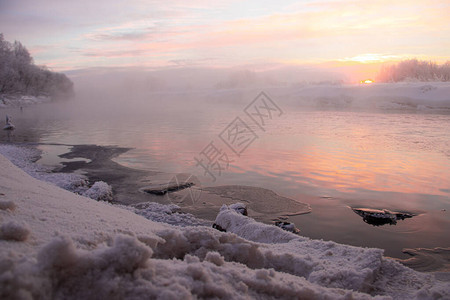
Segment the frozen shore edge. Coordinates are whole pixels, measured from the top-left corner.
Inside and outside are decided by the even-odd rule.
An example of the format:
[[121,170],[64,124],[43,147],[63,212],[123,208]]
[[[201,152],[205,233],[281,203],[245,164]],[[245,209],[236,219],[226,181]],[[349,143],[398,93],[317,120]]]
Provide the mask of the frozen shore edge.
[[20,95],[16,95],[0,94],[0,108],[6,108],[19,107],[31,105],[44,103],[51,102],[52,100],[50,96],[40,96]]
[[271,298],[301,297],[311,299],[368,299],[374,297],[381,299],[437,299],[450,297],[448,275],[427,274],[414,271],[390,259],[383,257],[380,249],[361,248],[299,237],[270,225],[264,225],[224,207],[215,220],[227,228],[228,234],[206,227],[179,227],[150,221],[127,210],[80,196],[31,177],[0,154],[0,298],[83,298],[90,299],[104,297],[115,299],[154,298],[158,297],[171,299],[193,296],[204,298],[220,297],[237,299],[248,297]]

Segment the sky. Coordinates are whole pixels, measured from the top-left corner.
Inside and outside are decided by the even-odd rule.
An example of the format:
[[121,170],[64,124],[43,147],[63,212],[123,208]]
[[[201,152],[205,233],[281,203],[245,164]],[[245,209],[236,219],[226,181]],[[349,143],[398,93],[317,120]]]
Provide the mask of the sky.
[[306,65],[314,65],[335,67],[365,65],[369,68],[384,62],[415,58],[444,62],[450,59],[450,1],[381,0],[373,1],[334,0],[276,1],[234,1],[173,0],[157,1],[131,0],[82,0],[72,1],[50,0],[0,0],[0,31],[8,41],[18,40],[27,47],[38,65],[46,65],[56,71],[63,71],[99,67],[137,67],[158,68],[184,66],[223,68],[241,66]]

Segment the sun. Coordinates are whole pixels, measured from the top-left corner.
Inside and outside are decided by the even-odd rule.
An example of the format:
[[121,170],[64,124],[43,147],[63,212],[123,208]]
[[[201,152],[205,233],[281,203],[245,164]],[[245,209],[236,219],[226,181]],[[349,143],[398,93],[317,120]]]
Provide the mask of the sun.
[[374,81],[370,79],[365,79],[367,80],[361,80],[360,83],[363,84],[370,84],[374,83]]

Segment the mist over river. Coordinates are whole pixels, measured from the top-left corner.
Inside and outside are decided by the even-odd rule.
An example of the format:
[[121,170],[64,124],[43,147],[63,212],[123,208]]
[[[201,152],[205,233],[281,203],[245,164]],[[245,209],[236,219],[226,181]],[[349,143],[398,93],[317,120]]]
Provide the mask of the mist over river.
[[[168,174],[187,173],[194,174],[204,187],[231,185],[242,185],[269,189],[281,196],[310,204],[312,213],[288,217],[290,222],[294,222],[304,236],[360,246],[384,248],[386,256],[407,257],[400,251],[404,248],[423,248],[450,247],[449,231],[450,227],[450,115],[448,111],[420,110],[402,106],[383,110],[369,105],[362,107],[346,105],[346,97],[324,98],[316,105],[299,105],[290,92],[269,89],[270,100],[280,109],[267,120],[263,129],[244,112],[261,91],[249,90],[170,92],[144,94],[80,94],[72,100],[18,108],[10,108],[2,111],[11,116],[17,128],[14,132],[1,132],[1,141],[16,143],[38,143],[44,155],[39,163],[58,166],[63,160],[57,156],[70,151],[70,145],[92,144],[133,148],[114,159],[118,164],[141,170]],[[398,212],[405,212],[415,215],[396,223],[377,226],[366,222],[350,208],[385,209]],[[255,134],[243,150],[235,151],[224,140],[224,134],[237,117]],[[196,161],[211,142],[228,160],[223,162],[221,171],[213,178]],[[358,95],[351,98],[353,104]]]

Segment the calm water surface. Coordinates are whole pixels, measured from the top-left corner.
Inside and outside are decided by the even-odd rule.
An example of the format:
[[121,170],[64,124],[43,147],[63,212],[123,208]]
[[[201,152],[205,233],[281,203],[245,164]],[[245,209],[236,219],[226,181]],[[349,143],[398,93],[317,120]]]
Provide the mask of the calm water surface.
[[[168,102],[163,95],[156,101],[117,102],[95,106],[86,105],[86,101],[76,101],[48,104],[4,111],[13,116],[17,130],[10,134],[2,132],[2,141],[21,142],[27,141],[43,143],[115,145],[134,148],[117,158],[117,162],[133,168],[170,173],[193,172],[205,186],[236,184],[267,188],[301,202],[305,195],[315,196],[310,214],[290,218],[302,231],[303,235],[355,245],[384,248],[389,256],[402,257],[401,248],[419,248],[450,247],[450,116],[443,114],[423,114],[412,112],[369,112],[325,111],[284,108],[284,115],[271,119],[264,131],[253,125],[243,112],[246,102],[232,104],[189,102],[178,96]],[[241,117],[258,136],[240,156],[235,155],[218,136],[235,117]],[[227,153],[231,163],[214,182],[195,163],[194,159],[211,142],[223,152]],[[412,212],[418,216],[401,221],[396,225],[374,226],[365,223],[349,207],[364,207]],[[56,162],[56,155],[68,151],[68,147],[41,145],[46,154],[41,162],[51,164]],[[283,107],[282,99],[277,99],[279,105]]]

